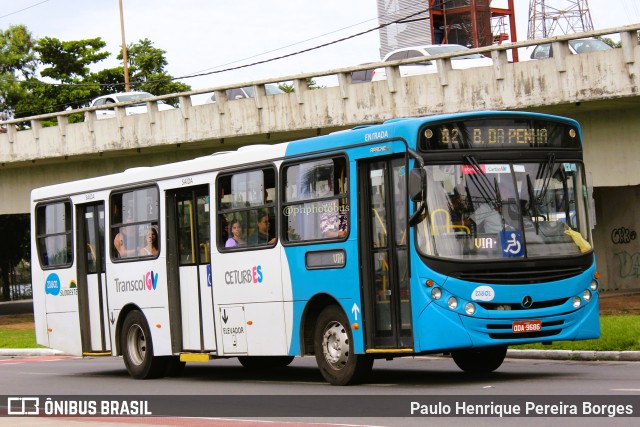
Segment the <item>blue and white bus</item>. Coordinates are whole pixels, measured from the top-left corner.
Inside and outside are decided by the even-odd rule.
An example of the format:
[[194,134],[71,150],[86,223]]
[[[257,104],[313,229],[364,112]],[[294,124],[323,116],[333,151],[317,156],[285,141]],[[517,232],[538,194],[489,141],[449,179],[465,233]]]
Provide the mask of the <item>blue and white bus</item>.
[[122,356],[130,376],[141,379],[178,374],[187,362],[236,357],[247,368],[285,367],[297,356],[314,356],[326,381],[339,386],[364,380],[375,359],[444,353],[466,372],[490,372],[502,365],[508,345],[599,338],[598,282],[591,236],[590,194],[586,183],[579,123],[566,118],[523,112],[475,112],[393,120],[313,138],[267,146],[252,146],[173,164],[130,169],[117,174],[54,185],[32,191],[32,270],[37,343],[78,356]]

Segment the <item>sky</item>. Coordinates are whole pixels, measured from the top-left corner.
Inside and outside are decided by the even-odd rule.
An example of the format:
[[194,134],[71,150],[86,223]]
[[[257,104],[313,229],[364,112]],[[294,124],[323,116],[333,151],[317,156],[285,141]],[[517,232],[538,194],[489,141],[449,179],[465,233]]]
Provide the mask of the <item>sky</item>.
[[[156,47],[166,51],[167,72],[175,77],[217,70],[270,58],[302,50],[373,28],[378,25],[377,0],[147,0],[122,0],[126,43],[130,44],[147,37]],[[64,41],[100,37],[107,43],[106,50],[112,53],[111,57],[101,63],[99,68],[110,68],[118,65],[116,58],[122,43],[118,0],[0,0],[0,29],[6,30],[10,25],[25,24],[35,37],[54,37]],[[379,61],[379,33],[375,32],[293,57],[239,70],[180,80],[197,90],[233,83],[295,75],[299,73],[326,70]],[[588,0],[594,29],[610,28],[640,22],[640,0]],[[529,0],[515,0],[518,40],[526,40]],[[501,6],[507,0],[494,0],[491,6]]]

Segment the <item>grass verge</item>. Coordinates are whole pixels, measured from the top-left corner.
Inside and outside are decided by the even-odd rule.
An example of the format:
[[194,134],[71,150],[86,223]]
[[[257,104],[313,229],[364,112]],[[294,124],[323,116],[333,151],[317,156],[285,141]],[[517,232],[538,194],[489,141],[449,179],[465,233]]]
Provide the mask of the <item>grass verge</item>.
[[[540,349],[599,351],[640,351],[640,315],[611,315],[609,316],[601,316],[601,338],[596,340],[576,341],[565,341],[555,342],[551,345],[534,344],[510,346],[515,349]],[[33,314],[11,315],[0,316],[0,348],[42,348],[36,343],[33,319]]]
[[17,315],[6,315],[0,316],[0,348],[44,348],[36,343],[34,324],[34,318],[33,314],[21,314]]
[[509,348],[520,349],[570,350],[583,351],[640,351],[640,315],[613,315],[611,316],[601,316],[600,320],[601,330],[601,337],[596,340],[570,341],[562,341],[554,342],[550,345],[534,344],[512,346]]

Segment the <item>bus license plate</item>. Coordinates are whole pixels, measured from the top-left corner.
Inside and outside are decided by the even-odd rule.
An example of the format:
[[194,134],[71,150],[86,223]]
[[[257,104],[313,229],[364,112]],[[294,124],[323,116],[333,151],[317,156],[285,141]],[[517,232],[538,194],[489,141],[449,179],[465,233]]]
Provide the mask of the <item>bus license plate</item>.
[[541,320],[529,320],[525,321],[516,321],[512,323],[512,333],[524,333],[537,332],[541,331],[542,325]]

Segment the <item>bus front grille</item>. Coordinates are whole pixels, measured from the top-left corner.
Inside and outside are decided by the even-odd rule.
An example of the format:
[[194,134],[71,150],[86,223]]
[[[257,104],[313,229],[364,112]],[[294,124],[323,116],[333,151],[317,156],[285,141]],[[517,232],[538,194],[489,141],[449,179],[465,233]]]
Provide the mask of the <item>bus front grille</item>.
[[454,272],[450,275],[462,280],[481,283],[496,284],[526,284],[556,281],[574,277],[582,273],[586,269],[579,267],[574,267],[566,268],[559,267],[555,268],[542,268],[522,269],[518,268],[495,271],[470,271]]
[[562,330],[551,330],[549,331],[544,331],[528,333],[493,333],[489,334],[490,338],[503,340],[539,338],[551,337],[559,334]]

